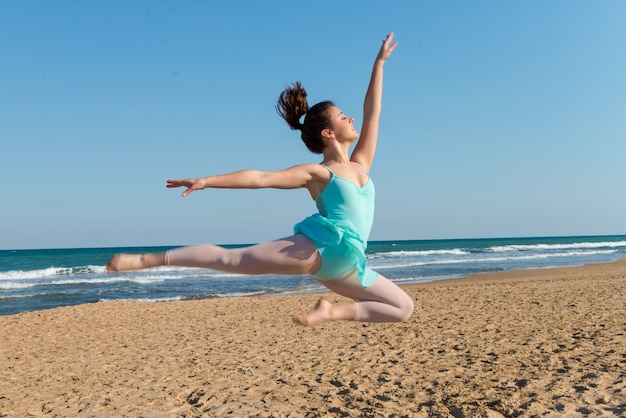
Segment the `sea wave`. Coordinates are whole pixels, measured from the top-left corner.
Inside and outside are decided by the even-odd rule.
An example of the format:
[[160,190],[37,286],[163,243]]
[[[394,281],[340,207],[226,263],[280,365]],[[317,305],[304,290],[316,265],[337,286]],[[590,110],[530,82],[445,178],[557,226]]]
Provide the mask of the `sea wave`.
[[90,265],[74,267],[50,267],[45,269],[29,270],[16,270],[0,272],[0,290],[19,289],[28,288],[41,285],[65,285],[131,282],[146,284],[160,282],[167,280],[174,280],[194,278],[218,278],[239,277],[244,275],[220,272],[212,270],[195,268],[163,267],[148,270],[133,272],[128,272],[123,274],[109,273],[105,270],[105,266],[97,266]]
[[404,268],[434,265],[461,264],[471,264],[482,263],[501,262],[524,261],[563,257],[591,256],[595,255],[616,253],[616,250],[600,250],[596,251],[573,251],[554,253],[540,253],[529,255],[508,256],[498,257],[474,257],[451,259],[419,260],[407,260],[401,263],[383,263],[372,260],[370,267],[378,270]]
[[393,251],[367,254],[369,258],[373,259],[376,258],[400,258],[420,256],[460,255],[472,254],[469,250],[462,249],[447,249],[445,250],[411,250]]
[[514,245],[494,246],[487,249],[485,251],[498,252],[529,251],[544,251],[557,250],[580,249],[605,248],[613,248],[626,247],[626,241],[617,241],[615,242],[582,242],[566,244],[535,244],[519,245],[521,244]]
[[[239,296],[289,294],[327,290],[310,275],[283,276],[279,275],[245,275],[221,272],[213,270],[170,266],[118,274],[106,272],[104,265],[112,253],[129,252],[163,251],[161,247],[138,248],[84,249],[15,251],[0,251],[0,315],[75,304],[117,300],[131,300],[153,302]],[[572,237],[472,239],[397,242],[379,241],[370,243],[367,255],[369,266],[391,280],[402,283],[417,283],[448,279],[483,272],[552,267],[561,267],[612,261],[626,257],[626,235],[597,237]]]
[[51,267],[43,269],[31,270],[13,270],[4,272],[0,272],[0,280],[42,279],[50,277],[65,276],[80,274],[103,273],[105,272],[105,266],[97,266],[87,265],[89,266],[65,267]]

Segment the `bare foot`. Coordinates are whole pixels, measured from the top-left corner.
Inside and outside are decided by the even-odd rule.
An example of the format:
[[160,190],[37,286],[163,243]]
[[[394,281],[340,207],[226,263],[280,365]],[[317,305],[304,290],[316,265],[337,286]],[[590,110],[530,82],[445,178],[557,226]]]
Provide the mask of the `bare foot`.
[[293,318],[293,322],[301,325],[308,326],[313,326],[318,325],[331,320],[332,318],[331,312],[333,306],[331,302],[323,298],[318,301],[313,310],[308,313],[295,315]]
[[162,257],[157,254],[117,254],[110,259],[106,266],[106,271],[111,272],[119,272],[143,269],[157,266],[162,264],[160,261]]

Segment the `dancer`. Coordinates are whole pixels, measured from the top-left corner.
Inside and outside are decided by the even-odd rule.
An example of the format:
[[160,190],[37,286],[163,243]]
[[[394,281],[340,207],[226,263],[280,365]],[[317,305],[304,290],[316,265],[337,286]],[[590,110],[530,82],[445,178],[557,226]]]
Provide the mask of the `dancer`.
[[[334,320],[345,320],[375,322],[397,322],[405,320],[411,315],[414,305],[409,295],[385,277],[368,268],[365,253],[367,240],[373,223],[374,207],[374,186],[369,176],[376,149],[382,103],[383,65],[397,45],[391,33],[386,36],[376,57],[364,103],[363,123],[360,136],[354,126],[354,118],[347,116],[331,102],[324,101],[309,108],[305,89],[298,81],[281,93],[276,109],[292,130],[301,130],[301,138],[311,152],[324,155],[321,164],[302,164],[278,171],[243,170],[227,174],[167,181],[167,188],[184,187],[183,198],[195,191],[207,188],[277,188],[284,189],[307,188],[319,211],[294,226],[294,235],[269,242],[243,248],[229,249],[207,244],[178,248],[163,253],[117,254],[107,264],[107,271],[118,272],[170,265],[206,268],[242,274],[280,274],[291,275],[310,274],[330,290],[353,300],[352,302],[334,304],[323,297],[311,312],[294,315],[294,323],[311,326]],[[356,142],[351,156],[348,149]]]

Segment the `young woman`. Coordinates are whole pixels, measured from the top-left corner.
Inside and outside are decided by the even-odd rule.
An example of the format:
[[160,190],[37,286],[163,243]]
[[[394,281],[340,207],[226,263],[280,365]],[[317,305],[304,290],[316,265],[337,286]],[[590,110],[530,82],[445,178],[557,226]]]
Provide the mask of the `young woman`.
[[[207,188],[277,188],[284,189],[307,188],[317,205],[319,212],[295,225],[293,236],[244,248],[228,249],[213,245],[199,245],[174,249],[164,253],[116,254],[107,265],[107,271],[118,272],[170,265],[207,268],[242,274],[283,274],[290,275],[311,274],[330,290],[352,299],[354,302],[333,304],[322,298],[312,311],[294,316],[294,322],[311,326],[334,320],[347,320],[377,322],[396,322],[406,320],[413,311],[413,301],[403,290],[381,275],[367,268],[365,251],[374,216],[374,186],[368,174],[375,156],[382,103],[383,65],[397,45],[391,32],[384,40],[376,58],[364,103],[363,123],[360,136],[354,126],[354,118],[347,116],[331,102],[321,102],[309,108],[306,98],[306,92],[300,83],[295,83],[280,95],[276,109],[293,130],[300,130],[302,140],[311,152],[324,155],[321,164],[302,164],[278,171],[243,170],[227,174],[167,181],[167,188],[185,187],[182,196]],[[348,149],[356,142],[351,156]]]

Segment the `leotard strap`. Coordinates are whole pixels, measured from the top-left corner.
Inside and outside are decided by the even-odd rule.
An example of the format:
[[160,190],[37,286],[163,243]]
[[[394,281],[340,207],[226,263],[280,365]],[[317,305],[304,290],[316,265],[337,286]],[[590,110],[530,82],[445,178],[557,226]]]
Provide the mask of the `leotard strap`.
[[369,172],[359,163],[355,161],[351,161],[358,166],[369,176]]
[[333,170],[331,168],[324,164],[320,164],[320,165],[328,170],[331,174],[332,175],[334,176],[335,174]]
[[[355,161],[351,161],[359,167],[369,176],[369,172],[359,163]],[[320,164],[321,166],[326,168],[332,175],[335,175],[334,171],[331,168],[324,164]]]

